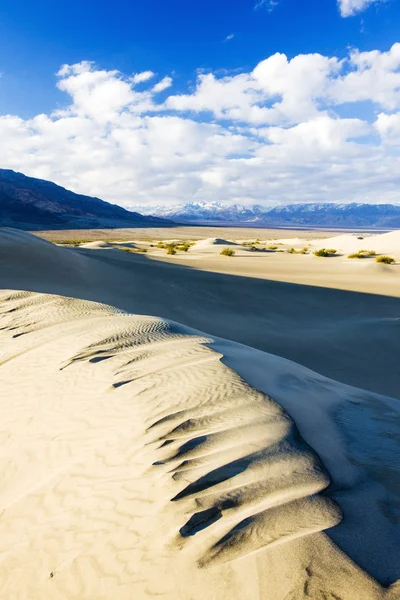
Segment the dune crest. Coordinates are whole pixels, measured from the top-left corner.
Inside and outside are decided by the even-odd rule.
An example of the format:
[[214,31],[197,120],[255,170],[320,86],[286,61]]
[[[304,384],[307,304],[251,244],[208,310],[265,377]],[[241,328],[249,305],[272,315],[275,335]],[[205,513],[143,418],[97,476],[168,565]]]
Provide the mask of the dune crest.
[[[332,480],[318,456],[302,438],[293,420],[273,398],[251,386],[225,363],[224,355],[213,348],[214,339],[178,324],[153,317],[134,316],[104,305],[51,295],[5,291],[0,296],[2,454],[2,483],[0,495],[0,589],[3,600],[26,597],[33,600],[77,598],[147,599],[156,596],[168,599],[228,598],[286,600],[290,598],[395,599],[396,586],[384,588],[343,553],[323,532],[341,522],[342,510],[325,492]],[[243,347],[224,341],[239,351]]]

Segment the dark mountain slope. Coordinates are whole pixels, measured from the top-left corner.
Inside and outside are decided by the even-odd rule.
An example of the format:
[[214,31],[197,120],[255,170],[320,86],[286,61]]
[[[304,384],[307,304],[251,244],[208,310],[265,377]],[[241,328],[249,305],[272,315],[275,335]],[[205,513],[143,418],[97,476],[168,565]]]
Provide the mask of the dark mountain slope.
[[170,226],[171,222],[158,217],[144,216],[138,213],[128,211],[120,207],[95,198],[74,193],[51,182],[26,176],[21,173],[5,169],[0,169],[0,226],[5,226],[31,230],[50,229],[69,229],[111,227],[133,227]]

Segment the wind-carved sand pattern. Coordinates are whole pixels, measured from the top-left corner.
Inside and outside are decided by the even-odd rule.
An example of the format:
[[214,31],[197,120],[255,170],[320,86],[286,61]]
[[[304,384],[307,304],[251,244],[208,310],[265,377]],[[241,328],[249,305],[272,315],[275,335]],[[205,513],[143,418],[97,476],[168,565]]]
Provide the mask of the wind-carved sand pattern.
[[103,305],[51,295],[6,291],[0,293],[1,454],[0,523],[0,595],[3,600],[113,599],[187,599],[294,600],[302,598],[344,600],[395,599],[395,590],[385,590],[347,558],[322,532],[340,523],[342,512],[326,493],[331,479],[316,454],[301,438],[292,419],[272,398],[254,389],[221,361],[222,355],[212,349],[213,339],[175,323],[152,317],[130,315]]

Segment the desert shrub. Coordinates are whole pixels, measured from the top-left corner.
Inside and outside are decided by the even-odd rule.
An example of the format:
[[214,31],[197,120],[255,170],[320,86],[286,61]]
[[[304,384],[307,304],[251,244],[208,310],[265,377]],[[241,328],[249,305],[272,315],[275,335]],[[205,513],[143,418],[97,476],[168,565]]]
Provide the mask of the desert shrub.
[[307,254],[308,252],[308,247],[307,249],[306,247],[302,249],[297,251],[293,248],[288,249],[287,252],[291,254]]
[[67,246],[71,246],[78,247],[83,244],[88,243],[93,240],[66,240],[64,241],[60,241],[54,242],[55,244],[60,245]]
[[191,246],[189,243],[183,243],[176,246],[175,246],[177,250],[185,252],[187,252]]
[[251,247],[250,245],[250,251],[255,252],[259,251],[258,250],[256,246],[252,245]]
[[360,250],[359,252],[348,255],[348,258],[353,259],[359,259],[371,257],[376,255],[376,252],[372,250]]
[[395,263],[395,259],[391,257],[384,255],[376,258],[376,262],[378,263],[391,264]]
[[278,246],[274,245],[270,246],[267,248],[272,251],[274,251],[278,249]]
[[169,255],[173,255],[177,254],[177,252],[173,244],[166,246],[168,256]]
[[231,248],[224,248],[221,252],[220,254],[224,256],[228,256],[231,257],[235,255],[235,251]]
[[143,248],[138,248],[138,249],[126,247],[120,247],[119,249],[126,252],[133,253],[147,253],[147,249]]
[[318,257],[328,257],[333,256],[336,254],[336,250],[334,249],[327,249],[323,248],[314,252],[314,255]]

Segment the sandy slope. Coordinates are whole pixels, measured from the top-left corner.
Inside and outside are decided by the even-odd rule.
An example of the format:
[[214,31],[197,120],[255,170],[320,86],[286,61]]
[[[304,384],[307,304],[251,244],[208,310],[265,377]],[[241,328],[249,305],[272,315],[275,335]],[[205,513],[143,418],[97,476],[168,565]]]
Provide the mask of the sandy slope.
[[[290,359],[334,379],[369,390],[400,398],[400,371],[397,364],[400,351],[400,299],[381,295],[353,293],[332,289],[272,281],[274,275],[282,277],[283,265],[294,276],[311,277],[304,265],[311,260],[320,279],[333,287],[338,280],[328,269],[328,264],[336,264],[336,260],[288,254],[267,254],[266,264],[261,253],[246,253],[250,258],[229,258],[218,255],[218,269],[232,270],[224,274],[177,264],[175,260],[190,260],[192,249],[170,261],[149,259],[147,254],[133,254],[112,249],[69,249],[57,247],[29,234],[15,230],[0,230],[0,287],[58,294],[102,302],[136,314],[155,315],[181,322],[193,328],[236,341]],[[346,261],[346,278],[351,282],[357,279],[349,274],[349,268],[366,271],[365,277],[374,292],[384,293],[383,279],[379,271],[379,280],[369,274],[368,261]],[[392,293],[399,295],[398,266],[388,267]],[[256,267],[254,274],[247,265],[267,264],[265,274],[262,267]],[[241,269],[248,270],[247,277],[237,276]]]
[[[57,292],[63,296],[9,290],[0,291],[0,475],[0,597],[5,600],[113,600],[163,598],[167,600],[295,600],[304,598],[338,600],[399,599],[400,593],[400,543],[399,512],[400,426],[399,401],[334,382],[292,362],[160,318],[135,315],[86,299],[125,298],[125,302],[151,308],[165,304],[167,283],[195,305],[195,296],[185,296],[191,271],[107,249],[78,251],[58,248],[22,232],[6,230],[0,234],[0,280],[4,286]],[[346,338],[334,337],[339,321],[330,330],[318,320],[316,302],[311,311],[328,344],[327,330],[334,339],[332,348],[344,347]],[[154,305],[151,264],[167,271]],[[350,322],[343,321],[346,302],[358,302],[355,296],[343,303],[337,295],[336,310],[346,330]],[[195,289],[205,309],[213,286],[200,290],[196,273]],[[376,330],[368,325],[367,335],[374,341],[385,322],[375,316]],[[246,318],[249,327],[260,328],[248,302]],[[392,306],[378,299],[392,331],[395,321],[387,318]],[[240,321],[228,313],[225,317],[233,334]],[[357,325],[363,346],[362,330],[366,325],[367,311]],[[364,310],[375,311],[377,306],[362,298]],[[124,296],[131,277],[132,297]],[[311,303],[313,296],[308,294],[301,302]],[[239,299],[241,282],[234,294]],[[181,278],[173,280],[177,268]]]
[[[8,291],[1,292],[1,449],[0,589],[3,600],[27,598],[31,600],[165,598],[169,600],[328,598],[358,600],[399,597],[399,584],[390,586],[399,577],[400,547],[398,503],[399,447],[392,441],[399,435],[398,402],[337,384],[290,362],[156,318],[130,315],[103,305],[56,296]],[[285,406],[297,421],[298,428],[285,410]],[[352,560],[358,558],[364,570]]]
[[[345,253],[353,253],[364,249],[369,250],[374,250],[378,253],[390,254],[400,259],[400,231],[397,230],[382,234],[362,236],[356,234],[348,235],[350,234],[331,237],[323,240],[325,247],[332,247]],[[313,246],[321,246],[321,240],[318,242],[314,241]]]

